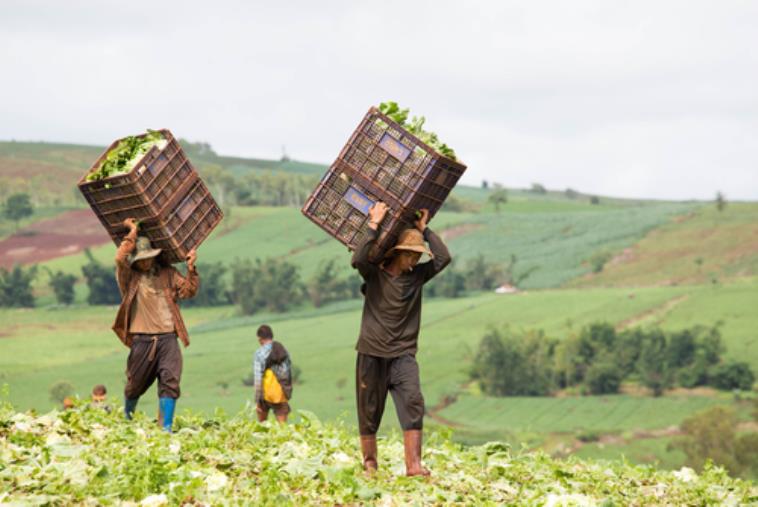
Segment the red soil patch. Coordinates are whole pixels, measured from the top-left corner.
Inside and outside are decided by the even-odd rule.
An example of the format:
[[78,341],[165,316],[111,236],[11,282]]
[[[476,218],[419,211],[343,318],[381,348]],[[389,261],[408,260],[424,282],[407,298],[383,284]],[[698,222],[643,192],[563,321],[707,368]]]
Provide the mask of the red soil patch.
[[10,237],[0,241],[0,267],[9,268],[16,264],[33,264],[63,256],[75,254],[87,248],[109,243],[111,239],[92,211],[88,209],[82,209],[65,212],[53,218],[42,220],[31,225]]
[[446,240],[451,240],[470,233],[484,226],[481,224],[460,224],[445,229],[440,232],[441,236]]

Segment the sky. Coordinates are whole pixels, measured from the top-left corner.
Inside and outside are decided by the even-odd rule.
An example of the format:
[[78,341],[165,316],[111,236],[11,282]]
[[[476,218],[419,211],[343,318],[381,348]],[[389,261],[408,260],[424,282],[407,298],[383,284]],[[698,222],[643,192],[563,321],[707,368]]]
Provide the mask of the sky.
[[207,142],[220,154],[279,159],[284,148],[293,159],[330,164],[370,106],[391,99],[427,118],[426,126],[452,147],[468,168],[461,182],[477,186],[484,180],[518,188],[538,183],[556,191],[568,188],[599,195],[669,199],[712,199],[719,190],[729,199],[758,200],[758,1],[714,1],[537,1],[285,1],[146,2],[4,0],[0,9],[0,138],[102,145],[148,128],[169,128],[177,137]]

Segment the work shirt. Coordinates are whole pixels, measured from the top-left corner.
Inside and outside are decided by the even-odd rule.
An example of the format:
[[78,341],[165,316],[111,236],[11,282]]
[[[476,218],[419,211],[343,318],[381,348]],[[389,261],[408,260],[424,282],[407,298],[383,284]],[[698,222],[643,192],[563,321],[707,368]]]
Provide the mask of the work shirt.
[[154,334],[173,333],[175,329],[173,318],[164,293],[165,289],[162,277],[152,276],[148,274],[141,274],[138,284],[137,294],[131,307],[129,332],[133,334]]
[[441,239],[427,227],[424,232],[424,238],[428,243],[433,256],[432,260],[417,265],[410,271],[393,277],[378,265],[369,261],[369,253],[374,245],[379,233],[369,228],[364,242],[355,250],[352,260],[352,266],[357,269],[366,283],[364,304],[359,338],[356,347],[358,352],[373,356],[390,358],[405,355],[415,355],[420,326],[423,285],[444,269],[451,261],[450,254]]

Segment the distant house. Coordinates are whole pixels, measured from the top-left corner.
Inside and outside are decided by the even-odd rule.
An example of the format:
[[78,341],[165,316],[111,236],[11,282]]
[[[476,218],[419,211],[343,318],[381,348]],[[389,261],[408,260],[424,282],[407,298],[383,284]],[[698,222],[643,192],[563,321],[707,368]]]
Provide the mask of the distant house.
[[520,292],[517,288],[509,284],[502,284],[502,285],[498,287],[495,289],[495,293],[500,294],[512,294]]

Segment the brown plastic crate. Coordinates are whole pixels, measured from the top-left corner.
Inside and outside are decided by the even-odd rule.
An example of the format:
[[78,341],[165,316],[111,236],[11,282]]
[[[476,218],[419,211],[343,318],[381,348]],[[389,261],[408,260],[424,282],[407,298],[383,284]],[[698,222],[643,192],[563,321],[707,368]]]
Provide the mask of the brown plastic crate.
[[390,207],[381,229],[381,233],[372,256],[377,259],[396,242],[398,234],[405,228],[412,226],[417,210],[427,208],[431,219],[437,212],[465,170],[466,166],[441,155],[372,106],[302,209],[303,214],[350,249],[355,250],[365,233],[368,209],[374,202],[382,200]]
[[156,247],[163,248],[166,260],[173,263],[183,261],[189,251],[200,244],[223,218],[223,214],[199,177],[177,141],[168,130],[162,129],[162,133],[168,142],[163,149],[152,147],[129,173],[91,182],[85,180],[87,174],[98,167],[109,151],[115,147],[120,139],[111,144],[81,179],[78,187],[115,243],[119,244],[127,230],[123,225],[124,219],[133,217],[140,221],[140,234],[147,236]]

